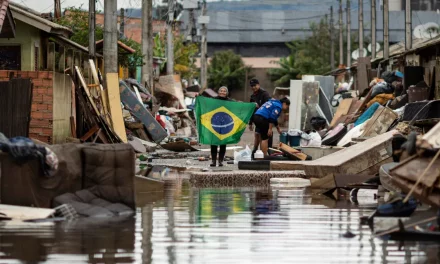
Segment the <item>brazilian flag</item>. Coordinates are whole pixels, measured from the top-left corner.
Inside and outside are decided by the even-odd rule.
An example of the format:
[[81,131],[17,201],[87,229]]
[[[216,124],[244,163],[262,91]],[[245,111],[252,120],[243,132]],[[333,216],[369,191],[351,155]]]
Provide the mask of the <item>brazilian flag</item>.
[[196,120],[200,144],[217,145],[235,144],[238,143],[255,109],[255,104],[222,100],[199,96],[196,100],[196,104],[195,108],[196,114]]

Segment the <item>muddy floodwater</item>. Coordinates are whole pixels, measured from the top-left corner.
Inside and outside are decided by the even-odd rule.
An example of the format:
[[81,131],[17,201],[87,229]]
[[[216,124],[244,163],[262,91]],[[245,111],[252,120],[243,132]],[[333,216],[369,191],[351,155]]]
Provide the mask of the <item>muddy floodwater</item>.
[[[359,216],[370,214],[371,210],[368,205],[354,206],[348,201],[337,201],[327,198],[307,195],[304,190],[273,190],[269,188],[192,188],[186,180],[167,180],[165,194],[138,194],[139,205],[135,216],[118,219],[86,219],[73,222],[43,223],[1,222],[0,235],[0,263],[231,263],[440,263],[440,244],[408,242],[402,243],[374,238],[368,226],[360,226]],[[348,231],[356,235],[352,239],[341,236]]]

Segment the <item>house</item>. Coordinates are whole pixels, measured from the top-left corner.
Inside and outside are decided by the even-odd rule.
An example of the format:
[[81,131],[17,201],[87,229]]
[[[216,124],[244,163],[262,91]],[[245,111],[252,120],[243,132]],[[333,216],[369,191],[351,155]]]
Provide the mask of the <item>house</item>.
[[80,120],[81,118],[76,119],[75,92],[71,76],[74,72],[75,66],[80,67],[87,79],[88,71],[86,62],[88,59],[88,49],[70,40],[71,30],[41,17],[39,13],[23,6],[6,0],[0,0],[0,17],[1,29],[0,34],[4,37],[0,38],[0,82],[3,86],[0,90],[0,97],[5,95],[5,88],[10,81],[10,75],[30,79],[32,84],[31,99],[23,103],[20,99],[21,95],[17,93],[9,93],[7,102],[16,102],[22,105],[18,111],[23,111],[18,115],[24,117],[16,120],[6,119],[0,120],[3,125],[25,127],[27,132],[19,136],[27,136],[48,143],[63,143],[72,133],[71,120]]

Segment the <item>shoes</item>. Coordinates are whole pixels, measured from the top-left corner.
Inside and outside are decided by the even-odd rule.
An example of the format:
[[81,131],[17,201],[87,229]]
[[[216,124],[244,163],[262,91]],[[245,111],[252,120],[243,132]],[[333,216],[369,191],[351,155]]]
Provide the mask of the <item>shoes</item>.
[[223,161],[221,159],[219,162],[219,167],[223,167]]
[[210,167],[216,167],[216,162],[214,159],[210,165]]

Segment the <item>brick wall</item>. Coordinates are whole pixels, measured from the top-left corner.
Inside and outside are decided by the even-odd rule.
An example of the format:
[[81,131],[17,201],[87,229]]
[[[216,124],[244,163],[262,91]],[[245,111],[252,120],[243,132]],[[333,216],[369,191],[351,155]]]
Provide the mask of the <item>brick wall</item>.
[[29,130],[29,137],[40,140],[40,141],[51,144],[52,143],[53,127],[53,73],[46,71],[0,71],[0,81],[9,81],[9,73],[13,72],[15,77],[19,75],[23,78],[31,78],[33,85],[33,95],[31,109],[31,118]]

